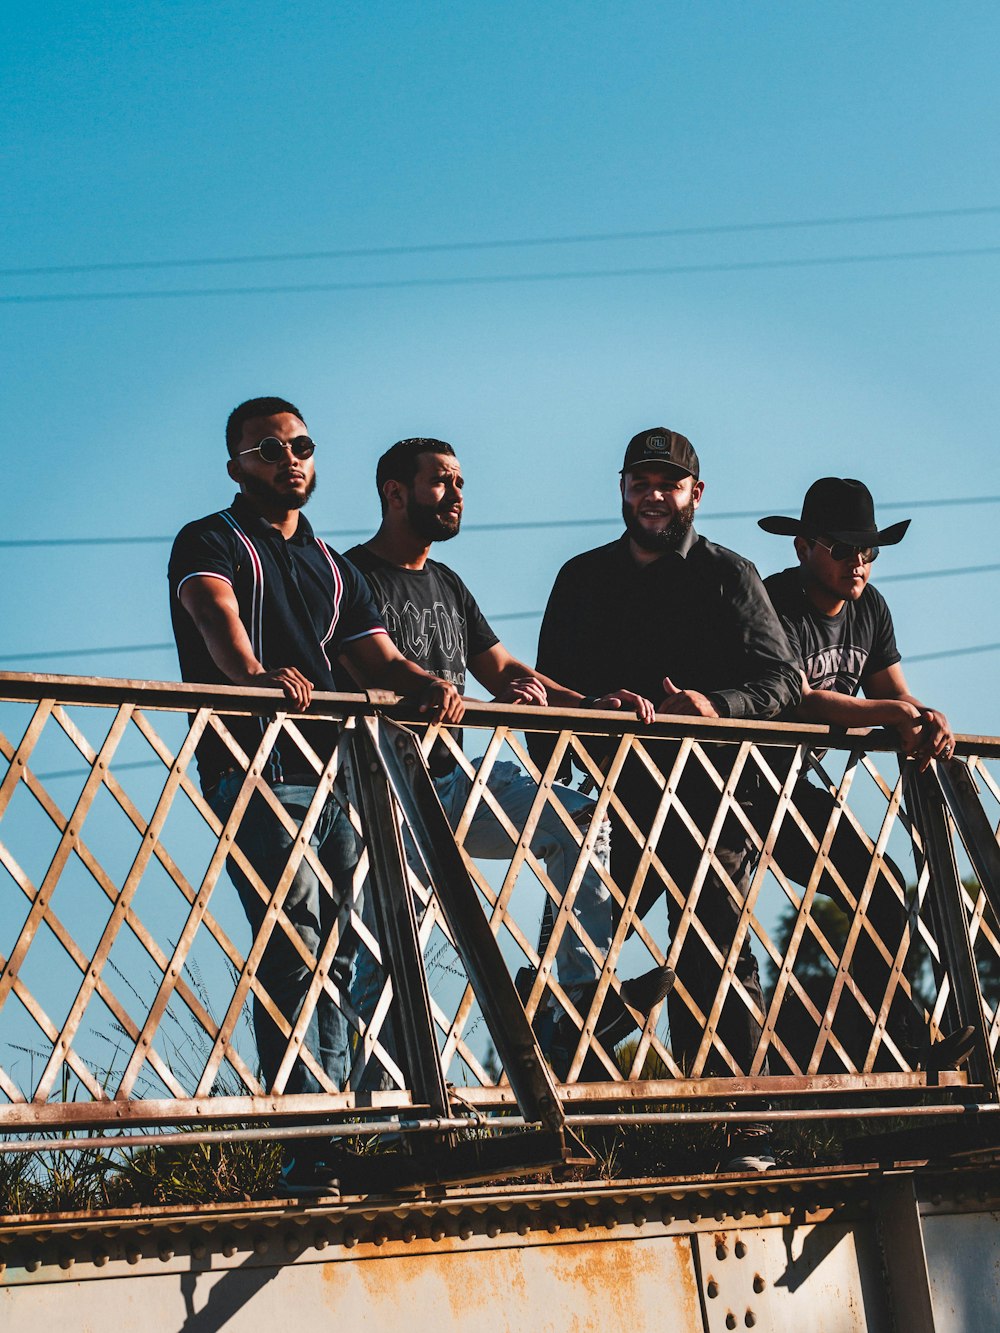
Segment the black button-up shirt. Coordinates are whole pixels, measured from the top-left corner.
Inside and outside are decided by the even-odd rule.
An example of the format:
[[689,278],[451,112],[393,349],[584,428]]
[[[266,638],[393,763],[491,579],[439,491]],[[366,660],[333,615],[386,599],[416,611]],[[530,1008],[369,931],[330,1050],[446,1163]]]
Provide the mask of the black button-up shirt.
[[627,687],[659,704],[664,696],[662,681],[668,675],[677,689],[692,689],[708,695],[721,717],[767,719],[795,706],[801,694],[800,675],[782,629],[754,566],[747,559],[696,534],[692,527],[678,548],[643,566],[632,560],[627,533],[615,542],[578,555],[561,568],[550,595],[539,637],[538,670],[589,696]]
[[[349,641],[386,631],[363,577],[352,564],[316,537],[306,516],[300,513],[296,532],[288,539],[256,513],[240,494],[229,508],[186,525],[174,541],[168,571],[172,622],[183,680],[206,684],[231,684],[212,659],[202,635],[180,601],[179,592],[189,577],[206,576],[220,579],[232,585],[254,654],[266,669],[294,666],[320,691],[337,690],[331,665]],[[265,776],[274,783],[309,773],[308,764],[294,743],[282,732],[274,746]],[[197,752],[203,786],[210,787],[235,761],[222,743],[207,730]],[[264,720],[231,718],[229,730],[251,756],[260,743]],[[306,723],[306,737],[324,760],[334,739],[332,727]]]

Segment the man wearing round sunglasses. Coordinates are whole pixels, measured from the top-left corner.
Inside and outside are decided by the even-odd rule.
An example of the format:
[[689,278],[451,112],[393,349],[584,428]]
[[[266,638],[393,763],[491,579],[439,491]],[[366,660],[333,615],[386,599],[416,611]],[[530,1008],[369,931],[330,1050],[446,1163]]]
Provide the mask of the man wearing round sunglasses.
[[[184,681],[281,689],[289,712],[305,712],[315,690],[335,691],[334,665],[346,661],[363,685],[391,690],[417,701],[428,721],[459,721],[465,706],[455,685],[409,662],[393,645],[360,571],[316,536],[301,510],[315,489],[314,446],[298,408],[281,398],[256,398],[235,408],[227,424],[228,474],[241,488],[230,507],[187,525],[176,538],[169,563],[172,621]],[[357,939],[350,925],[350,888],[359,853],[348,817],[334,794],[321,811],[310,840],[336,891],[329,894],[306,859],[302,861],[283,901],[282,912],[311,955],[318,958],[336,926],[340,943],[328,971],[343,992],[349,990]],[[278,922],[257,965],[257,978],[286,1023],[293,1028],[312,984],[312,969]],[[291,731],[282,728],[262,760],[262,777],[298,826],[304,821],[317,787],[316,770]],[[273,892],[284,872],[294,840],[262,795],[255,791],[235,837],[265,887]],[[323,988],[301,1041],[336,1089],[343,1087],[349,1065],[350,1035],[344,1013]],[[207,727],[196,750],[202,788],[219,819],[228,820],[245,782],[245,770],[216,733]],[[330,1193],[337,1187],[331,1147],[315,1139],[289,1144],[282,1183],[286,1193]],[[263,1078],[270,1088],[286,1060],[287,1039],[260,998],[254,997],[254,1027]],[[229,871],[256,936],[268,918],[268,902],[231,859]],[[251,761],[260,749],[268,718],[226,716],[228,731]],[[296,728],[324,765],[338,744],[339,732],[334,723],[305,720]],[[289,1094],[321,1092],[321,1084],[305,1060],[293,1060],[282,1087]]]
[[[933,759],[951,757],[955,742],[944,714],[921,703],[908,689],[887,603],[869,581],[880,548],[900,543],[909,525],[909,519],[878,529],[870,490],[857,479],[829,477],[818,479],[805,494],[800,519],[774,515],[758,521],[763,531],[793,537],[798,564],[764,580],[802,674],[803,694],[795,718],[842,727],[894,727],[904,752],[925,769]],[[906,1058],[941,1070],[967,1059],[972,1047],[972,1028],[963,1028],[931,1046],[916,1009],[899,990],[886,1029]],[[872,888],[866,916],[894,957],[907,929],[906,911],[891,881],[905,882],[902,872],[886,857],[892,878],[879,873]],[[871,850],[846,819],[840,819],[831,848],[831,861],[854,894],[863,888],[871,862]],[[857,940],[853,970],[860,989],[876,1012],[880,1009],[890,970],[866,931]],[[778,865],[791,879],[806,885],[814,867],[815,852],[793,822],[785,819],[774,851]],[[819,839],[823,837],[836,803],[831,793],[802,776],[793,790],[796,808]],[[856,1057],[863,1058],[869,1037],[856,1013],[849,1024],[836,1026]],[[827,871],[820,880],[818,890],[851,912],[837,881]],[[781,777],[781,752],[772,752]],[[774,811],[760,809],[765,819]]]

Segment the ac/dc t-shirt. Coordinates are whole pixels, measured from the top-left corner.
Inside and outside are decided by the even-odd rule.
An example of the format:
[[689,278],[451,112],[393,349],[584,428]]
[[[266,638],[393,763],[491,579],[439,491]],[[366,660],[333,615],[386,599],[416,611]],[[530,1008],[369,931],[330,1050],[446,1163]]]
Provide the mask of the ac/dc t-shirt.
[[777,612],[796,659],[812,689],[827,690],[855,696],[872,675],[900,661],[890,612],[882,595],[870,583],[856,601],[847,600],[838,615],[828,616],[815,607],[805,591],[799,567],[792,567],[764,579],[764,585]]
[[[400,653],[430,673],[454,683],[461,694],[465,692],[468,661],[499,642],[468,588],[452,568],[429,558],[422,569],[402,568],[383,559],[362,544],[349,549],[345,557],[364,573],[381,618]],[[431,772],[438,776],[455,766],[442,747],[431,756]]]

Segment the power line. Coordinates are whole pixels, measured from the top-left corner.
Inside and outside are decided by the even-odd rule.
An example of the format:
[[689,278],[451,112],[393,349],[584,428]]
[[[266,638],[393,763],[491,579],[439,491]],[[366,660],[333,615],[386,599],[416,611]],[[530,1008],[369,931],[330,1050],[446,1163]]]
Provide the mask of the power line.
[[104,262],[0,268],[0,276],[37,276],[150,270],[328,260],[543,247],[803,229],[992,215],[1000,213],[1000,205],[962,208],[867,214],[749,223],[712,224],[662,229],[500,239],[397,245],[244,255]]
[[880,574],[877,582],[880,584],[891,581],[904,581],[1000,571],[1000,564],[987,564],[983,565],[888,574],[884,575]]
[[801,258],[587,270],[576,270],[449,277],[429,277],[322,283],[281,284],[214,288],[182,288],[170,290],[137,290],[11,295],[0,296],[0,305],[54,304],[134,301],[264,295],[304,294],[481,286],[714,273],[732,273],[896,262],[996,256],[1000,253],[1000,246],[988,246]]
[[[171,544],[173,537],[164,535],[135,535],[131,536],[101,536],[57,538],[0,539],[0,549],[51,548],[84,546],[157,545]],[[612,515],[608,517],[534,520],[476,523],[463,523],[463,533],[621,526],[621,517]],[[879,510],[903,510],[991,504],[1000,503],[1000,495],[977,495],[944,499],[880,502]],[[703,513],[708,522],[727,520],[756,519],[761,516],[761,509]],[[349,539],[371,536],[371,526],[363,528],[322,530],[319,535],[325,538]],[[793,515],[793,509],[784,506],[779,513]]]
[[919,654],[909,654],[904,660],[905,665],[915,662],[934,660],[995,651],[1000,649],[1000,643],[993,643]]

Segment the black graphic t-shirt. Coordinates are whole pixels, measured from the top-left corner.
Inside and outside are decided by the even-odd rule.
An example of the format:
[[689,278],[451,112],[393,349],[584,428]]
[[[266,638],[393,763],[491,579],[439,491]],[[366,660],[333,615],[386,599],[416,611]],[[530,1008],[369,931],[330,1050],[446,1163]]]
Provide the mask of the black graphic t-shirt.
[[[468,588],[457,574],[447,566],[429,558],[420,570],[399,567],[378,557],[365,545],[356,545],[345,555],[365,576],[388,633],[402,654],[429,672],[454,683],[461,693],[465,692],[468,660],[498,644],[498,636],[493,632]],[[431,771],[438,775],[454,766],[445,750],[432,754]]]
[[764,579],[764,585],[777,612],[796,659],[811,688],[856,696],[871,676],[902,660],[896,646],[891,615],[884,598],[870,583],[855,602],[848,600],[837,615],[829,616],[817,609],[805,592],[799,567],[792,567]]

